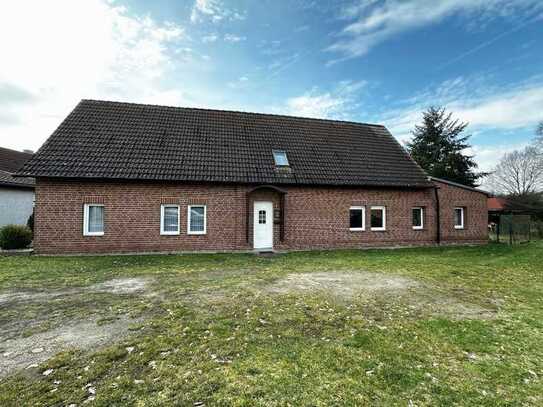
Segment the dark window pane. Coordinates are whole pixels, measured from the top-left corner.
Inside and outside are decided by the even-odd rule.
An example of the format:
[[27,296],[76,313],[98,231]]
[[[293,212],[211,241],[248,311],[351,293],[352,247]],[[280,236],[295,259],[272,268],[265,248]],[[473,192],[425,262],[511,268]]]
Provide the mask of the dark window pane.
[[381,209],[372,209],[371,212],[371,227],[374,228],[382,228],[384,227],[383,220],[383,210]]
[[455,208],[455,226],[462,226],[462,209],[460,208]]
[[350,228],[362,228],[362,209],[350,209]]
[[202,206],[196,207],[198,206],[193,206],[190,210],[190,231],[193,232],[204,232],[204,207]]
[[420,208],[413,208],[412,213],[412,224],[414,227],[418,227],[422,226],[422,209]]
[[93,233],[100,233],[104,231],[103,225],[104,225],[104,206],[89,206],[88,211],[88,232]]
[[258,214],[259,218],[259,224],[266,224],[266,211],[264,210],[260,210]]
[[171,207],[164,207],[163,230],[166,232],[178,232],[178,218],[179,212],[178,207],[169,206]]

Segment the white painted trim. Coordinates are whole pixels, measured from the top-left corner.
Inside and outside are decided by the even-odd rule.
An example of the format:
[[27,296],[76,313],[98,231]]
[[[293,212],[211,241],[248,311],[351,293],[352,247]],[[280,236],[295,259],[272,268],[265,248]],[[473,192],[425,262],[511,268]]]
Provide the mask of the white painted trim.
[[[89,221],[89,208],[94,206],[99,207],[104,207],[104,205],[102,204],[95,204],[89,203],[91,204],[84,204],[83,228],[83,236],[103,236],[104,234],[104,230],[101,232],[90,232],[88,231]],[[103,220],[103,229],[105,229],[105,211],[104,209],[103,215],[104,219]]]
[[350,221],[350,211],[353,210],[361,210],[362,212],[362,227],[360,228],[354,228],[350,227],[349,230],[352,231],[365,231],[365,217],[366,219],[365,212],[365,206],[351,206],[349,209],[349,223]]
[[412,211],[416,209],[420,210],[421,214],[421,225],[419,226],[412,225],[413,230],[420,230],[424,229],[424,207],[414,207],[413,206]]
[[[180,206],[175,204],[161,204],[160,226],[160,234],[163,235],[179,235],[180,233]],[[164,228],[164,211],[165,207],[173,207],[177,208],[177,214],[178,218],[177,227],[177,231],[165,231]]]
[[[207,210],[206,205],[189,205],[187,209],[187,234],[192,235],[205,235],[207,232]],[[202,231],[192,231],[190,230],[191,224],[191,216],[190,212],[192,207],[203,207],[204,209],[204,230]]]
[[[370,211],[370,227],[372,231],[386,231],[386,207],[384,206],[371,206]],[[374,210],[382,210],[383,218],[382,216],[383,222],[383,226],[381,227],[371,227],[371,211]]]
[[[455,207],[454,210],[454,223],[455,221],[454,228],[457,229],[464,229],[465,223],[465,211],[464,207]],[[459,225],[456,224],[456,210],[460,210],[461,212],[461,224]]]

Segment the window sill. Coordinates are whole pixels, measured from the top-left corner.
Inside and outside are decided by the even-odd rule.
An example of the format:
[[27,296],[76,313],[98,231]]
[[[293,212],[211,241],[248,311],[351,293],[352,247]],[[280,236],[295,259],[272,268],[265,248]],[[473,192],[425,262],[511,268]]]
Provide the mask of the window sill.
[[204,232],[194,232],[188,231],[187,234],[190,235],[206,235],[206,234],[205,230]]
[[462,226],[454,226],[454,229],[457,230],[462,230],[465,228]]
[[103,236],[104,234],[104,232],[87,232],[89,233],[84,233],[83,236],[88,237],[99,236]]
[[417,231],[421,231],[425,230],[424,227],[412,227],[413,230]]
[[371,231],[381,232],[385,232],[386,230],[386,228],[371,228]]
[[357,232],[364,231],[366,230],[363,228],[349,228],[349,231]]
[[181,234],[178,232],[161,232],[160,235],[165,236],[176,236]]

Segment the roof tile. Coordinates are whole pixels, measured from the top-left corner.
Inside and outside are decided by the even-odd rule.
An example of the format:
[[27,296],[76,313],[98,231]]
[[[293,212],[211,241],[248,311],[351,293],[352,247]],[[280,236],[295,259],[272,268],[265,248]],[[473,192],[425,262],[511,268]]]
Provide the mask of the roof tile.
[[[103,101],[82,100],[42,147],[17,175],[23,176],[85,178],[100,178],[207,182],[390,186],[431,187],[424,171],[413,161],[385,127],[376,125],[265,114],[191,108],[182,108]],[[276,171],[272,152],[273,148],[287,151],[291,172],[287,174]]]

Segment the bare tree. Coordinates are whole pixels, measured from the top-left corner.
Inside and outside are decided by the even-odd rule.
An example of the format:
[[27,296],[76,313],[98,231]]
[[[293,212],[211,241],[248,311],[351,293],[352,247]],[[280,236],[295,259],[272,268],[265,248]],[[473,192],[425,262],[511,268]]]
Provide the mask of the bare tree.
[[500,161],[489,178],[488,183],[498,192],[510,195],[522,196],[543,190],[543,157],[536,147],[531,146],[521,150],[516,150],[510,153],[506,153]]

